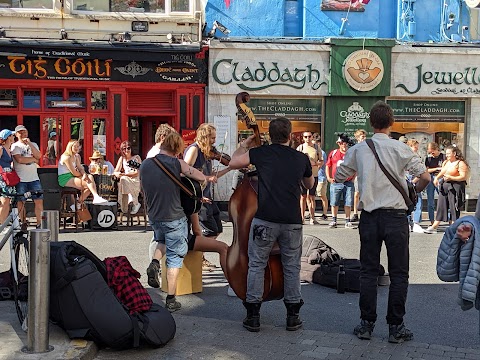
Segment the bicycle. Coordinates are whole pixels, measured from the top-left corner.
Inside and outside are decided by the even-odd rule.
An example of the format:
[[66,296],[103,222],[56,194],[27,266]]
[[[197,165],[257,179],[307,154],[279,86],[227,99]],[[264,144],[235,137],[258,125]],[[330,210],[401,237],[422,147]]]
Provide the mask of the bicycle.
[[11,273],[13,284],[13,294],[17,315],[23,330],[27,331],[28,299],[28,287],[29,265],[29,241],[26,229],[22,229],[19,219],[19,215],[17,205],[18,200],[22,197],[28,199],[35,195],[43,194],[43,191],[34,191],[21,194],[8,194],[12,197],[10,213],[4,223],[0,225],[0,233],[4,229],[10,226],[7,232],[0,242],[0,252],[3,248],[8,240],[10,243]]

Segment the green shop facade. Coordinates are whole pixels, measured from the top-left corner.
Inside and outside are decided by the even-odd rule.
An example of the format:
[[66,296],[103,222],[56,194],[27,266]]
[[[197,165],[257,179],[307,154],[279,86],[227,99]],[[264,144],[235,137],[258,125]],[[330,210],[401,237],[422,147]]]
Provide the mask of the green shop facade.
[[[326,43],[305,45],[292,44],[235,43],[212,41],[209,52],[209,85],[207,97],[207,119],[221,129],[217,138],[217,145],[223,145],[227,153],[233,152],[239,142],[251,132],[236,118],[235,95],[245,90],[252,96],[249,104],[257,118],[261,133],[268,137],[268,122],[278,116],[285,116],[292,120],[295,141],[300,142],[303,131],[318,132],[322,138],[322,147],[327,153],[336,147],[336,133],[346,133],[351,137],[357,129],[365,129],[371,137],[373,131],[369,124],[369,112],[372,105],[379,100],[385,101],[392,106],[396,119],[391,135],[397,139],[402,135],[420,141],[420,156],[426,157],[426,145],[434,140],[443,148],[450,144],[455,144],[464,152],[472,170],[467,189],[469,200],[477,199],[480,188],[480,183],[476,175],[479,164],[480,142],[480,117],[474,115],[480,113],[480,71],[475,64],[480,51],[473,49],[457,49],[427,46],[397,45],[392,40],[370,39],[329,39]],[[216,200],[228,200],[231,193],[228,175],[217,187]],[[475,201],[469,201],[469,208],[475,207]]]

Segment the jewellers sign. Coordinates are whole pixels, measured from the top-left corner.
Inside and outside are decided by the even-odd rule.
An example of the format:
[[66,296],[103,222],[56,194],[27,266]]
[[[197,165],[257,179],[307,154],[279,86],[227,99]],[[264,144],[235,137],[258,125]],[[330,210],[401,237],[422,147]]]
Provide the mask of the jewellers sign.
[[210,72],[210,94],[236,94],[241,91],[245,91],[257,94],[280,95],[310,95],[323,96],[327,94],[328,52],[302,50],[304,51],[291,51],[285,50],[281,51],[269,49],[254,49],[244,49],[217,51],[211,49]]
[[393,57],[395,61],[393,67],[392,95],[399,96],[413,95],[418,96],[455,97],[480,97],[480,63],[478,60],[478,55],[470,55],[460,54],[456,55],[448,54],[423,54],[416,56],[412,54],[400,53]]

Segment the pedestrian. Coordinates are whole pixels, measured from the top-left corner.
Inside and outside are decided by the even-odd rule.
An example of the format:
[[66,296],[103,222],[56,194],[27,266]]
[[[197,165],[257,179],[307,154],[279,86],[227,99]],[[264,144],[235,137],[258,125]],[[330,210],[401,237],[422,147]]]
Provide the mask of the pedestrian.
[[155,143],[152,147],[147,154],[146,158],[151,158],[159,154],[160,150],[161,144],[167,135],[171,133],[176,131],[173,127],[166,123],[162,123],[164,124],[160,124],[156,131],[155,136]]
[[[358,210],[358,205],[360,197],[360,194],[358,190],[358,180],[355,176],[354,183],[354,200],[353,213],[352,222],[357,222],[359,221]],[[355,140],[356,138],[357,143],[359,143],[366,140],[367,136],[367,132],[363,129],[358,129],[354,134]]]
[[[361,322],[354,330],[354,334],[361,339],[370,339],[375,326],[376,319],[377,289],[382,243],[384,242],[387,249],[388,267],[391,282],[389,292],[389,297],[386,320],[389,325],[389,342],[399,343],[413,339],[413,333],[404,325],[405,306],[407,295],[409,271],[409,226],[406,214],[407,206],[403,197],[382,171],[366,141],[351,148],[347,153],[342,164],[338,167],[334,180],[339,183],[344,182],[356,173],[358,177],[360,196],[359,207],[362,211],[359,223],[361,272],[360,273],[360,300]],[[406,193],[405,170],[419,178],[415,188],[418,193],[429,183],[430,177],[421,159],[405,144],[389,138],[390,129],[395,122],[391,106],[379,100],[370,110],[370,123],[374,131],[372,140],[381,161],[388,171],[403,187]]]
[[[183,259],[188,250],[188,229],[187,218],[181,205],[180,198],[180,187],[154,162],[153,158],[147,158],[140,167],[140,180],[144,193],[150,222],[154,231],[154,237],[158,243],[151,261],[147,269],[148,283],[151,284],[155,279],[157,283],[155,287],[159,287],[158,280],[158,271],[161,258],[166,254],[167,280],[167,294],[165,307],[171,312],[181,309],[181,305],[175,298],[178,275],[183,263]],[[154,157],[158,160],[174,174],[179,178],[182,174],[198,181],[206,181],[205,177],[201,172],[190,166],[184,161],[176,157],[184,151],[184,145],[182,137],[174,131],[166,137],[160,148],[160,153]]]
[[314,133],[313,135],[317,151],[321,154],[321,158],[323,159],[323,164],[320,166],[318,174],[318,183],[316,189],[316,194],[320,199],[322,203],[322,215],[319,217],[323,220],[328,220],[327,211],[328,213],[328,202],[327,193],[328,183],[326,175],[326,164],[325,164],[327,156],[325,152],[321,147],[321,138],[318,133]]
[[[414,212],[409,215],[410,227],[411,231],[417,233],[424,233],[424,231],[420,224],[422,220],[422,192],[419,192],[417,196],[418,196],[417,201]],[[407,141],[407,145],[411,148],[413,152],[419,156],[418,151],[419,147],[419,143],[415,138],[411,138]],[[415,185],[418,180],[418,178],[407,172],[406,175],[407,179]]]
[[333,150],[329,153],[326,164],[326,174],[328,181],[330,184],[330,201],[332,216],[332,220],[329,224],[329,228],[337,228],[337,219],[340,201],[343,196],[344,201],[345,221],[345,228],[353,229],[354,227],[351,221],[350,214],[351,216],[351,207],[355,204],[353,203],[354,193],[354,182],[355,174],[345,180],[341,183],[337,183],[335,180],[335,175],[338,168],[338,165],[342,163],[348,148],[349,139],[346,135],[342,134],[338,138],[336,142],[338,149]]
[[427,146],[427,152],[428,156],[425,160],[425,164],[429,173],[431,177],[431,180],[426,189],[427,197],[427,207],[429,220],[431,225],[433,225],[435,218],[435,193],[439,194],[439,190],[434,184],[434,179],[436,175],[438,175],[442,168],[442,165],[445,159],[444,154],[440,152],[440,146],[435,142],[430,142]]
[[433,224],[423,231],[429,235],[436,233],[438,227],[442,221],[451,223],[456,221],[460,217],[460,213],[465,203],[465,189],[470,167],[460,150],[455,145],[448,145],[445,150],[445,160],[438,175],[435,176],[434,185],[439,187],[440,191],[438,199],[436,218]]
[[[12,172],[12,165],[11,146],[14,142],[14,132],[8,129],[4,129],[0,131],[0,172]],[[11,200],[16,193],[16,187],[7,185],[0,175],[0,224],[2,224],[7,218],[10,211],[10,204]],[[7,226],[1,233],[2,236],[9,230]]]
[[255,166],[258,172],[258,207],[251,224],[248,246],[248,270],[246,299],[243,303],[247,311],[247,315],[243,322],[243,326],[249,331],[256,332],[260,330],[260,310],[263,299],[265,270],[271,250],[276,241],[279,245],[284,276],[284,301],[287,311],[286,329],[293,331],[302,328],[302,321],[299,316],[300,309],[303,303],[300,286],[300,261],[303,241],[302,232],[302,217],[300,211],[300,182],[307,189],[312,188],[314,183],[310,161],[307,156],[290,147],[292,136],[292,124],[287,118],[281,117],[271,121],[269,125],[269,133],[272,144],[249,149],[256,141],[254,134],[242,142],[237,150],[233,153],[230,166],[236,169],[245,168],[251,164]]
[[300,205],[302,217],[302,223],[304,223],[304,214],[307,207],[310,214],[310,225],[319,224],[315,217],[315,210],[316,206],[315,201],[315,194],[318,183],[318,175],[320,167],[323,165],[324,161],[317,149],[316,149],[312,133],[309,131],[305,131],[303,134],[303,144],[300,145],[295,149],[305,154],[309,157],[312,168],[312,172],[314,177],[314,186],[310,189],[306,189],[305,187],[301,186],[302,193],[301,194]]
[[[11,154],[13,158],[14,168],[18,175],[20,180],[16,187],[17,193],[22,194],[29,192],[35,192],[42,191],[42,186],[37,172],[38,164],[42,155],[37,144],[31,141],[28,136],[28,129],[23,125],[18,125],[15,129],[16,136],[18,140],[11,147]],[[31,197],[34,202],[34,208],[36,219],[36,225],[40,227],[43,208],[43,194],[39,193],[33,193]],[[26,213],[24,209],[25,197],[21,195],[18,199],[17,205],[20,218],[24,227],[26,226]]]

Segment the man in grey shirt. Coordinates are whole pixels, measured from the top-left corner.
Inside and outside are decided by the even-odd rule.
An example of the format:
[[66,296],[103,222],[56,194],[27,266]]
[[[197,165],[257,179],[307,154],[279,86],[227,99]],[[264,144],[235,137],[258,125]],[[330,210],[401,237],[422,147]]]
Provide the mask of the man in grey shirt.
[[[361,273],[360,278],[360,297],[361,323],[353,330],[359,339],[370,339],[376,320],[377,288],[382,242],[385,241],[391,282],[386,320],[389,325],[389,342],[399,343],[413,339],[413,333],[405,327],[403,320],[408,287],[409,267],[409,227],[406,212],[407,206],[402,196],[382,171],[366,141],[364,141],[349,149],[346,154],[343,163],[336,169],[335,182],[343,182],[357,172],[360,196],[359,207],[362,211],[359,224]],[[370,112],[370,123],[374,130],[372,139],[379,157],[388,172],[407,190],[405,178],[405,170],[419,178],[415,191],[420,192],[429,184],[430,176],[420,158],[405,144],[389,138],[390,129],[394,122],[393,112],[388,104],[378,100],[373,106]]]

